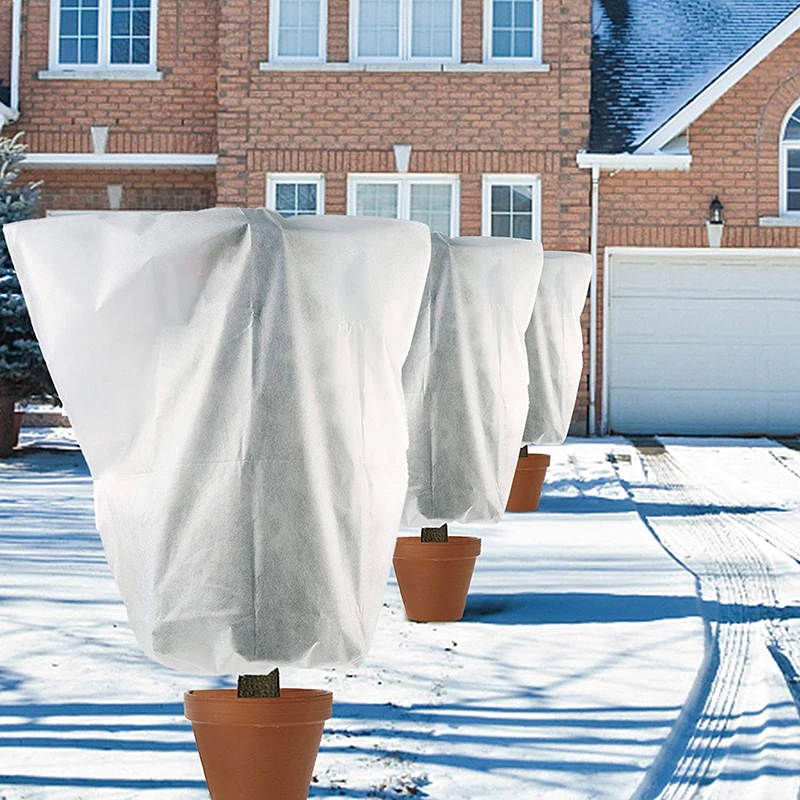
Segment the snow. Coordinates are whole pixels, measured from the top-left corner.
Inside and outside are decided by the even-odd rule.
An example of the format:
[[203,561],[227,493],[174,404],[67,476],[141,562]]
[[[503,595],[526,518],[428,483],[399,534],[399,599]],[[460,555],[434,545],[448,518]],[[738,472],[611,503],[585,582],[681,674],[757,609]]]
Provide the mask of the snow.
[[[539,512],[506,515],[498,526],[452,526],[453,531],[481,535],[483,544],[464,621],[451,624],[419,624],[406,621],[394,579],[389,582],[375,643],[366,662],[355,671],[283,671],[283,684],[331,688],[335,702],[315,770],[310,798],[427,797],[437,800],[533,800],[708,797],[795,800],[800,782],[800,723],[792,690],[800,661],[800,453],[770,441],[663,439],[664,449],[638,451],[626,439],[572,440],[561,448],[546,448],[553,459]],[[199,800],[207,796],[189,726],[182,714],[181,694],[187,689],[233,685],[233,679],[184,675],[150,662],[138,650],[93,528],[90,478],[69,429],[22,430],[23,451],[0,467],[0,799],[47,798]]]

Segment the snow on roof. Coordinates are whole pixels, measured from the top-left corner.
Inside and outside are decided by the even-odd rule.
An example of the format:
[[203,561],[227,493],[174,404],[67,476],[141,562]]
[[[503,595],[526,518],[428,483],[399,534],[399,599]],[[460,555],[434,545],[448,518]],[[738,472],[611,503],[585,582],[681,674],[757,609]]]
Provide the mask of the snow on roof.
[[593,0],[592,87],[590,152],[622,152],[631,151],[711,83],[800,5],[800,0]]

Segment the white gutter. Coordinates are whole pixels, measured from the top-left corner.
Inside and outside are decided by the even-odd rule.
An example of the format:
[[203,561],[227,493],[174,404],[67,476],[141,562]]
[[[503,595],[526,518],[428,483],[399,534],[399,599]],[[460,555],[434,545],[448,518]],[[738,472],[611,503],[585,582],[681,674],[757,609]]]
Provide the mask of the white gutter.
[[652,154],[622,153],[609,154],[603,153],[591,153],[582,151],[577,154],[577,165],[582,168],[598,168],[604,171],[688,171],[692,162],[692,156],[688,153],[667,153],[661,152]]
[[134,168],[193,167],[215,167],[217,162],[217,154],[167,153],[138,153],[134,154],[120,153],[106,154],[84,153],[28,153],[22,163],[23,166],[111,168]]
[[597,365],[597,342],[598,274],[597,262],[598,252],[599,206],[599,192],[600,170],[599,165],[592,165],[591,212],[591,235],[590,248],[592,263],[592,276],[590,288],[590,324],[589,339],[590,359],[589,382],[589,409],[588,430],[589,436],[596,436]]
[[10,107],[12,112],[16,115],[15,120],[19,116],[19,90],[20,68],[21,40],[22,0],[12,0],[12,32],[11,55],[10,92]]

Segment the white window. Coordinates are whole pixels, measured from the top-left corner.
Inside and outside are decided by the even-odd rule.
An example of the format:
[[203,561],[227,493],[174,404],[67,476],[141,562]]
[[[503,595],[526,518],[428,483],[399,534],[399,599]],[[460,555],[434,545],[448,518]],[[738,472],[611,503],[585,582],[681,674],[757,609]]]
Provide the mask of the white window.
[[482,223],[483,235],[538,240],[540,239],[540,180],[538,175],[504,175],[484,175],[483,182]]
[[460,23],[460,0],[351,0],[351,53],[354,60],[371,61],[455,61],[459,59]]
[[541,36],[542,0],[485,0],[484,25],[484,60],[489,61],[541,61]]
[[453,237],[458,234],[459,193],[457,176],[449,175],[416,174],[390,175],[362,174],[348,176],[348,214],[363,216],[375,216],[424,222],[432,229]]
[[50,68],[56,70],[117,69],[155,70],[156,0],[51,0],[50,51]]
[[800,215],[800,103],[788,115],[783,128],[781,144],[781,197],[780,210],[782,215]]
[[324,61],[326,57],[327,13],[327,0],[270,0],[270,60]]
[[277,212],[285,217],[320,214],[324,214],[324,176],[320,174],[308,174],[270,173],[267,178],[267,208]]

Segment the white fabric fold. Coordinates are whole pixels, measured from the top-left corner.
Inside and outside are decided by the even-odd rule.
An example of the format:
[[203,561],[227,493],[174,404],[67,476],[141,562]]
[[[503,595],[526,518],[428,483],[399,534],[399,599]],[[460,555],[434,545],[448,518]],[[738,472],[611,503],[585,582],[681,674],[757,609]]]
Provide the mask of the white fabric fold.
[[567,436],[574,409],[583,367],[583,335],[581,319],[592,274],[592,260],[589,254],[574,252],[544,251],[544,265],[531,320],[525,335],[530,375],[529,392],[529,410],[522,439],[523,443],[539,445],[560,445]]
[[542,268],[542,246],[524,240],[481,237],[449,238],[436,232],[432,237],[431,266],[420,313],[403,376],[409,419],[409,488],[402,520],[408,526],[425,527],[454,522],[495,522],[502,516],[512,483],[528,407],[528,367],[524,336],[531,317]]
[[407,427],[400,371],[410,345],[429,265],[429,229],[423,224],[382,219],[313,216],[285,219],[266,210],[221,209],[163,214],[132,212],[51,218],[8,225],[4,230],[42,349],[93,475],[97,526],[137,638],[144,650],[162,663],[185,670],[216,673],[257,672],[280,666],[318,667],[359,663],[367,652],[376,625],[405,494]]

